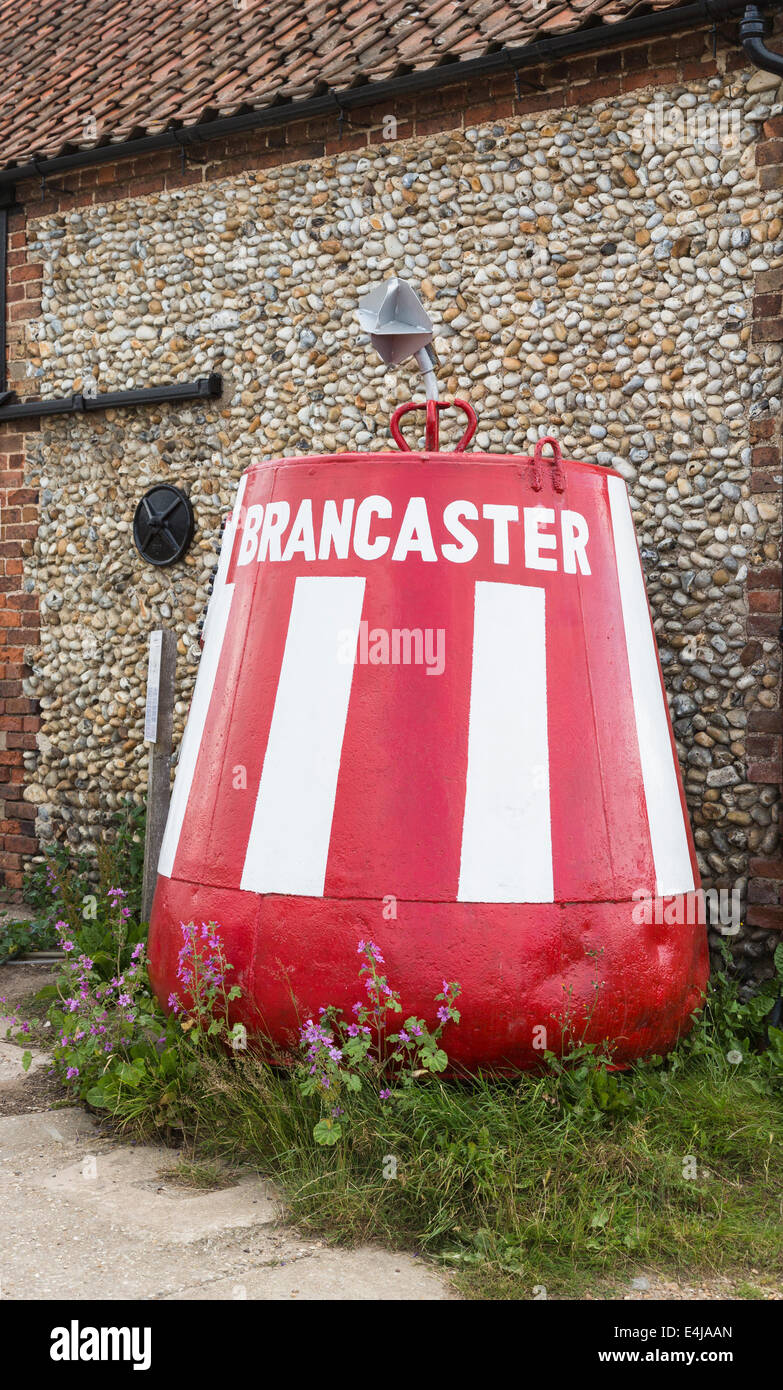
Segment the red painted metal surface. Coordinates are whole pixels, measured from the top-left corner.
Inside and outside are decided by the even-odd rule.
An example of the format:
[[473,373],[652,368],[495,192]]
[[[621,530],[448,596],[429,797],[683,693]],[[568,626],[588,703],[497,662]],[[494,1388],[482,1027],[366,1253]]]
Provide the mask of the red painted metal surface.
[[430,1016],[443,976],[462,983],[462,1023],[444,1039],[452,1061],[469,1068],[531,1067],[540,1062],[542,1030],[555,1051],[567,1037],[611,1042],[617,1063],[671,1047],[699,1002],[707,977],[706,935],[698,903],[699,880],[624,483],[606,469],[544,454],[541,441],[534,457],[416,452],[307,457],[260,463],[247,471],[224,545],[164,843],[150,929],[150,973],[162,1001],[175,989],[181,921],[217,921],[244,995],[235,1016],[284,1044],[323,1003],[350,1009],[357,994],[357,942],[369,936],[379,944],[405,1012]]
[[[402,433],[401,421],[407,414],[425,409],[426,415],[425,447],[428,452],[437,452],[439,448],[439,412],[449,408],[452,403],[429,398],[423,405],[415,402],[410,402],[397,407],[391,416],[390,431],[395,442],[402,451],[410,452],[410,446]],[[467,415],[468,424],[456,448],[456,452],[463,452],[474,436],[478,422],[476,413],[468,402],[456,398],[452,405]]]

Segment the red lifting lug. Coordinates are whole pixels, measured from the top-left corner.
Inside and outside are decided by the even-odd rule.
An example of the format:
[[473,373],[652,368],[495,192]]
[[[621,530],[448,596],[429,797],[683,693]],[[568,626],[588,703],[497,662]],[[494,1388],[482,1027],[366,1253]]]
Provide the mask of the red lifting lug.
[[439,452],[439,412],[454,406],[464,412],[468,418],[468,424],[458,444],[453,452],[459,453],[464,451],[474,435],[477,428],[478,421],[476,413],[468,402],[456,398],[453,402],[430,400],[423,402],[410,402],[396,408],[392,415],[390,423],[390,431],[395,442],[402,451],[411,452],[411,447],[403,436],[399,421],[408,413],[424,409],[426,413],[425,438],[425,451],[430,452]]
[[533,454],[534,472],[532,487],[534,491],[539,492],[542,486],[542,477],[541,468],[544,461],[543,446],[547,444],[551,446],[552,455],[549,461],[552,467],[553,486],[556,492],[561,493],[565,491],[565,477],[562,465],[562,454],[559,443],[554,437],[546,436],[538,440]]

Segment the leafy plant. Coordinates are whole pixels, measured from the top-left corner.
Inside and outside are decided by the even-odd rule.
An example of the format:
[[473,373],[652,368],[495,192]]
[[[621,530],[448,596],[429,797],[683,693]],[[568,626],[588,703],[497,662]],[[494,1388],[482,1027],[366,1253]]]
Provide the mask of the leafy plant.
[[[744,1001],[740,999],[738,983],[725,971],[716,972],[710,982],[704,1009],[694,1016],[692,1029],[666,1061],[671,1073],[684,1066],[690,1058],[720,1056],[730,1066],[737,1066],[750,1057],[764,1055],[762,1070],[768,1083],[774,1085],[783,1084],[783,1073],[777,1035],[781,1030],[770,1023],[783,991],[783,944],[778,944],[773,955],[774,977],[763,983],[752,997]],[[723,958],[728,965],[730,959],[726,948]]]
[[[54,1069],[76,1094],[94,1108],[125,1116],[152,1115],[156,1124],[167,1127],[184,1121],[178,1105],[197,1075],[205,1053],[221,1041],[237,1048],[244,1045],[244,1027],[228,1023],[228,1007],[241,991],[226,984],[230,968],[215,924],[183,924],[178,969],[181,992],[169,998],[170,1012],[166,1017],[151,991],[146,971],[144,942],[139,941],[130,949],[127,938],[129,912],[122,889],[110,888],[105,912],[111,928],[113,971],[101,970],[83,948],[85,931],[72,932],[65,921],[58,922],[59,940],[66,957],[58,981],[38,996],[52,998],[47,1021],[56,1030],[53,1051]],[[31,1031],[25,1023],[22,1037]]]
[[53,948],[58,944],[56,930],[45,921],[34,919],[21,921],[8,921],[0,924],[0,965],[19,955]]
[[190,1033],[193,1046],[225,1041],[236,1050],[242,1050],[246,1044],[246,1031],[243,1024],[229,1022],[229,1005],[241,996],[240,986],[228,984],[228,976],[233,966],[227,959],[217,923],[203,923],[199,926],[181,923],[182,943],[179,954],[177,975],[182,993],[171,993],[168,1000],[169,1006],[179,1021],[182,1033]]
[[63,916],[63,901],[57,901],[61,894],[59,878],[65,878],[67,884],[76,883],[85,885],[81,896],[88,891],[90,863],[85,855],[72,856],[64,845],[55,842],[43,848],[43,859],[32,863],[27,869],[23,890],[24,901],[37,913],[40,920],[50,922],[53,928],[56,919]]
[[612,1068],[610,1052],[593,1044],[579,1044],[561,1056],[547,1051],[545,1058],[553,1078],[556,1082],[559,1100],[562,1105],[573,1110],[576,1115],[587,1117],[592,1114],[609,1115],[628,1115],[635,1110],[637,1102],[633,1090],[623,1078],[623,1074]]
[[[45,852],[45,861],[31,869],[25,892],[27,899],[40,912],[36,922],[41,934],[56,944],[61,923],[66,923],[77,948],[92,960],[94,968],[104,979],[129,966],[132,949],[147,936],[140,917],[144,843],[144,810],[129,801],[116,817],[112,836],[99,846],[94,862],[81,855],[71,859],[63,846],[52,845]],[[124,899],[119,923],[114,908],[118,894]],[[128,884],[121,890],[116,886],[122,883]]]
[[321,1102],[321,1114],[312,1132],[317,1144],[331,1147],[341,1139],[347,1122],[346,1111],[340,1101],[360,1091],[364,1084],[374,1086],[381,1101],[386,1101],[424,1074],[443,1072],[449,1064],[446,1052],[439,1046],[442,1033],[448,1022],[460,1023],[460,1015],[454,1006],[461,989],[458,984],[444,980],[442,993],[436,994],[438,1025],[431,1031],[424,1020],[411,1015],[397,1032],[389,1032],[389,1015],[402,1013],[399,996],[377,968],[386,962],[373,941],[360,941],[357,950],[365,958],[359,972],[368,996],[353,1006],[355,1022],[346,1023],[341,1010],[329,1006],[321,1007],[319,1023],[309,1019],[299,1032],[305,1059],[296,1070],[302,1096],[318,1095]]
[[66,922],[59,922],[59,939],[66,958],[56,984],[40,993],[53,996],[47,1019],[56,1031],[53,1052],[54,1068],[79,1096],[102,1108],[115,1092],[115,1083],[137,1086],[149,1056],[158,1057],[157,1047],[166,1043],[166,1024],[148,989],[144,967],[144,945],[140,941],[131,952],[127,966],[121,968],[125,935],[122,890],[114,889],[111,905],[114,913],[116,972],[107,979],[96,967],[94,961],[77,945]]

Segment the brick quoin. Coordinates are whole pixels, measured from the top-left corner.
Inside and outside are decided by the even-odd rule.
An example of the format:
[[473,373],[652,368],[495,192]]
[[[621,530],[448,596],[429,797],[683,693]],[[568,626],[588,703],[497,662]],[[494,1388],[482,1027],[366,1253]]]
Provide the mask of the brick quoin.
[[[36,535],[38,511],[38,490],[24,484],[25,437],[18,432],[18,426],[0,425],[0,880],[0,885],[14,897],[22,889],[25,861],[39,849],[34,834],[35,808],[24,799],[25,783],[24,754],[35,749],[39,722],[36,702],[24,695],[24,682],[31,672],[25,662],[25,648],[36,647],[39,641],[39,614],[38,597],[23,590],[22,540]],[[28,277],[26,283],[33,284],[38,277]],[[13,274],[28,267],[17,265]]]
[[[39,722],[37,703],[25,693],[25,684],[31,673],[24,656],[40,644],[39,597],[24,590],[24,557],[38,530],[38,490],[25,479],[26,444],[39,428],[36,420],[25,421],[0,425],[0,744],[4,749],[0,766],[0,885],[14,897],[22,887],[25,861],[39,849],[34,834],[36,807],[25,800],[26,775],[24,756],[36,750]],[[28,258],[26,214],[17,210],[9,216],[8,284],[9,310],[8,339],[8,383],[22,397],[36,391],[24,378],[27,358],[27,323],[39,316],[43,266]]]
[[[783,718],[778,690],[778,708],[749,710],[746,750],[748,782],[779,790],[783,776]],[[769,855],[752,857],[749,867],[747,925],[783,932],[783,859],[779,842]],[[747,574],[748,636],[770,639],[777,637],[781,624],[781,586],[783,579],[783,564],[770,561]],[[752,450],[751,493],[764,500],[781,499],[781,422],[777,415],[754,420],[751,431]],[[759,345],[783,340],[783,271],[779,269],[757,273],[753,303],[752,339]],[[762,188],[783,188],[783,137],[783,119],[776,117],[766,123],[764,130],[765,139],[756,148],[756,160]]]

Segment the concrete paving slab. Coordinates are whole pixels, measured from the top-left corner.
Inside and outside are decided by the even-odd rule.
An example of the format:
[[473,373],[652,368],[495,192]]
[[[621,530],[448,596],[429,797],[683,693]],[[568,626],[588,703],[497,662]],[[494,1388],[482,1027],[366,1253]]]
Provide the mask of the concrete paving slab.
[[362,1247],[354,1250],[330,1249],[313,1250],[305,1256],[272,1267],[251,1270],[205,1287],[197,1284],[169,1296],[169,1301],[213,1300],[386,1301],[441,1301],[451,1296],[443,1277],[429,1265],[406,1254],[400,1255],[372,1247]]
[[187,1243],[202,1239],[212,1233],[274,1223],[282,1213],[269,1190],[257,1177],[243,1177],[232,1187],[204,1192],[180,1187],[161,1179],[160,1170],[172,1167],[172,1150],[148,1146],[118,1148],[107,1153],[88,1154],[46,1179],[42,1187],[113,1227],[132,1233],[144,1233],[168,1242]]
[[[14,1042],[4,1038],[8,1022],[0,1017],[0,1087],[11,1085],[15,1086],[26,1076],[51,1065],[50,1059],[45,1053],[33,1048],[26,1049]],[[23,1066],[23,1058],[26,1050],[31,1053],[31,1062],[26,1072]]]
[[305,1237],[282,1220],[283,1208],[273,1189],[253,1175],[240,1177],[234,1186],[206,1193],[178,1186],[160,1173],[177,1165],[177,1152],[158,1146],[124,1144],[78,1107],[0,1118],[0,1298],[7,1300],[64,1298],[210,1301],[303,1299],[307,1300],[440,1299],[454,1297],[445,1277],[418,1259],[374,1249],[342,1250]]
[[72,1146],[82,1144],[86,1137],[99,1138],[100,1133],[94,1119],[79,1107],[69,1107],[32,1114],[0,1117],[0,1165],[7,1163],[16,1155],[23,1155],[29,1161],[50,1158],[56,1153],[60,1159],[64,1149],[70,1153]]
[[202,1241],[184,1245],[145,1233],[128,1234],[96,1217],[87,1220],[84,1210],[52,1195],[21,1186],[6,1201],[6,1193],[0,1192],[0,1300],[54,1299],[97,1300],[163,1300],[187,1284],[203,1283],[205,1300],[212,1297],[210,1290],[225,1280],[242,1280],[257,1267],[299,1257],[302,1244],[285,1233],[260,1227],[249,1242],[248,1232],[219,1232]]

